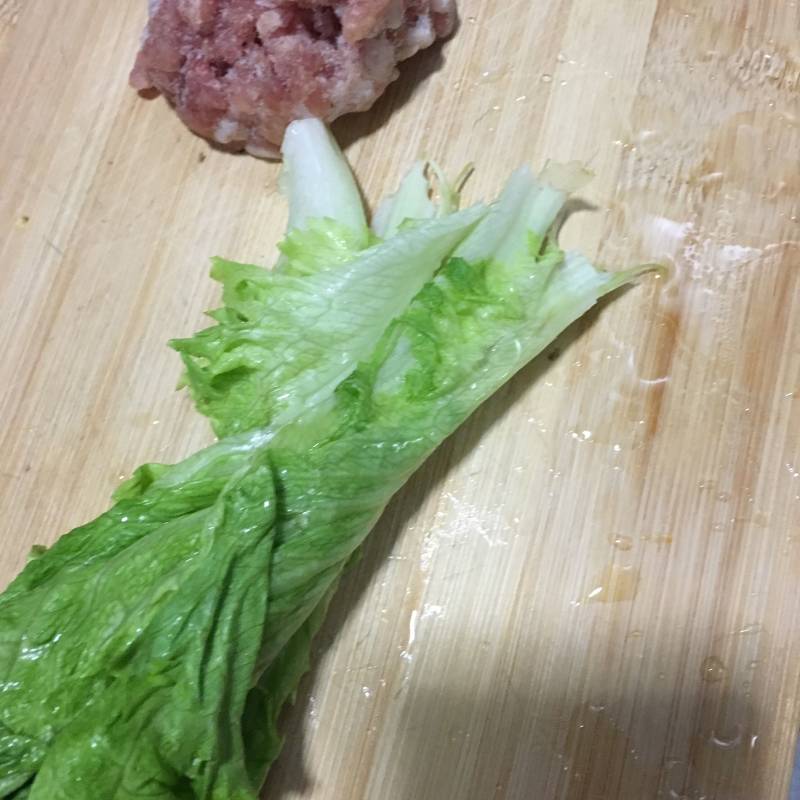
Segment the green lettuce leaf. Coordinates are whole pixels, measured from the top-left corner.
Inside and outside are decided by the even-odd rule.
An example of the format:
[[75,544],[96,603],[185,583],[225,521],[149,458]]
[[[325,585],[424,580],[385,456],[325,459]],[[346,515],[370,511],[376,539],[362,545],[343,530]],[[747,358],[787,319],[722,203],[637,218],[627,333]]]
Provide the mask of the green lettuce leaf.
[[[326,223],[302,209],[277,272],[219,262],[227,294],[217,329],[183,351],[189,369],[197,368],[195,393],[225,435],[222,440],[175,465],[145,465],[118,490],[112,509],[35,556],[0,600],[0,797],[33,800],[253,800],[281,746],[277,717],[309,665],[310,644],[340,579],[389,500],[426,457],[495,391],[601,297],[647,269],[607,274],[576,253],[563,253],[546,235],[562,205],[576,170],[553,178],[518,171],[488,213],[481,208],[399,225],[387,241],[357,251],[343,220]],[[215,375],[227,376],[220,387],[203,387]]]
[[253,788],[243,767],[241,719],[261,643],[265,614],[276,505],[272,472],[262,453],[259,459],[250,453],[239,470],[215,483],[208,474],[200,487],[184,483],[179,490],[147,487],[136,497],[131,489],[107,514],[68,535],[30,564],[0,600],[0,686],[4,701],[0,707],[0,797],[30,782],[29,798],[182,798],[190,786],[197,797],[252,797]]
[[[216,434],[220,437],[270,424],[284,424],[304,409],[326,397],[369,352],[389,321],[399,314],[486,212],[479,206],[441,218],[425,221],[402,231],[390,239],[324,268],[302,274],[291,259],[288,268],[270,272],[251,266],[217,260],[212,274],[223,283],[225,308],[212,314],[218,323],[188,339],[174,340],[171,345],[182,354],[187,371],[186,377],[198,409],[211,418]],[[291,238],[292,247],[299,247],[300,233]],[[322,223],[312,227],[316,243]]]

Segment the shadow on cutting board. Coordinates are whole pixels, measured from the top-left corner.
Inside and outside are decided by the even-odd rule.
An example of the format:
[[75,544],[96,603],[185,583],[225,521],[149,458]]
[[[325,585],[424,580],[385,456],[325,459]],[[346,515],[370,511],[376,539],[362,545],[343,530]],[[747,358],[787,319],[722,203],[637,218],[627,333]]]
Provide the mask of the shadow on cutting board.
[[[408,689],[390,753],[383,753],[375,763],[366,758],[366,772],[352,783],[360,788],[347,795],[347,800],[658,800],[759,800],[764,797],[762,751],[748,746],[754,711],[749,698],[738,688],[716,693],[713,709],[708,707],[702,684],[681,689],[693,695],[696,716],[674,722],[674,688],[659,680],[646,685],[630,683],[606,705],[584,701],[570,703],[569,696],[604,697],[608,686],[595,685],[590,675],[582,686],[567,685],[574,672],[574,653],[560,651],[550,674],[565,676],[542,685],[541,677],[517,668],[511,673],[499,667],[480,677],[480,685],[454,687],[443,674],[441,683],[415,684]],[[299,740],[304,713],[301,707],[288,727],[290,745],[276,771],[282,773],[278,791],[266,789],[264,800],[281,800],[303,790],[319,800],[339,800],[339,792],[326,793],[324,779],[319,786],[302,775]],[[639,731],[632,732],[619,710],[630,707],[635,695]],[[462,651],[478,651],[481,643],[466,636],[460,643]],[[673,753],[662,732],[683,750]],[[641,721],[655,733],[649,742]]]
[[[418,687],[408,705],[404,741],[394,755],[398,763],[391,773],[391,800],[655,800],[755,800],[764,796],[757,752],[741,745],[752,710],[750,701],[742,695],[721,695],[716,726],[697,730],[684,754],[671,756],[661,735],[648,742],[640,730],[635,739],[615,710],[630,705],[624,693],[608,706],[566,702],[569,687],[551,682],[544,688],[536,686],[537,676],[497,674],[487,696],[463,686],[455,694],[450,687]],[[638,697],[637,717],[651,721],[653,732],[667,730],[674,700],[671,688],[659,683],[629,687]],[[563,653],[563,675],[570,675],[571,654]],[[589,680],[582,693],[590,697],[596,689]],[[715,735],[723,746],[711,746],[709,739]],[[701,705],[701,688],[697,687],[697,706]],[[733,713],[739,722],[729,725]],[[526,679],[532,686],[523,689]]]
[[[412,685],[407,692],[390,753],[383,753],[375,764],[367,759],[365,776],[352,782],[360,787],[347,800],[657,800],[758,800],[764,797],[761,750],[747,747],[754,713],[750,700],[739,689],[724,690],[717,695],[714,708],[698,712],[705,703],[702,684],[681,691],[693,693],[697,716],[674,723],[674,689],[660,681],[645,685],[632,682],[605,706],[587,701],[569,703],[568,696],[603,697],[607,687],[594,685],[591,676],[581,687],[567,686],[575,655],[562,650],[551,673],[564,675],[564,681],[551,680],[543,687],[540,677],[518,669],[511,673],[500,668],[481,676],[480,685],[455,687],[442,675],[442,684]],[[326,793],[324,779],[318,787],[302,774],[300,741],[305,709],[297,708],[288,729],[290,746],[277,767],[279,790],[266,789],[264,800],[281,800],[302,790],[321,800],[338,800],[340,793]],[[635,694],[640,729],[633,733],[617,710],[630,707]],[[662,732],[666,730],[682,750],[672,754]],[[464,651],[478,651],[480,642],[461,642]],[[649,742],[641,726],[643,719],[655,734]],[[681,728],[695,731],[688,737]]]

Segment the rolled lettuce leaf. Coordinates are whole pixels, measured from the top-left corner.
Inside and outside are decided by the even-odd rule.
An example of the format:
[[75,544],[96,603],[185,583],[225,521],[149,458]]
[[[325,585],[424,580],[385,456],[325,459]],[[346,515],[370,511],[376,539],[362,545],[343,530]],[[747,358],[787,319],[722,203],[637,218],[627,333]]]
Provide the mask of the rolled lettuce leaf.
[[[636,278],[645,268],[619,273],[602,272],[577,253],[564,253],[545,237],[567,193],[521,171],[487,214],[483,207],[399,225],[384,243],[362,249],[327,236],[342,219],[325,229],[305,215],[298,235],[314,235],[318,254],[333,253],[330,264],[293,258],[291,241],[285,263],[273,274],[231,266],[219,339],[208,336],[207,351],[181,351],[202,375],[191,384],[224,438],[176,465],[145,465],[118,491],[112,509],[36,555],[0,599],[0,798],[35,800],[253,800],[281,746],[277,717],[309,664],[310,644],[338,582],[389,500],[427,456],[487,398],[606,293]],[[215,371],[229,379],[210,389]]]

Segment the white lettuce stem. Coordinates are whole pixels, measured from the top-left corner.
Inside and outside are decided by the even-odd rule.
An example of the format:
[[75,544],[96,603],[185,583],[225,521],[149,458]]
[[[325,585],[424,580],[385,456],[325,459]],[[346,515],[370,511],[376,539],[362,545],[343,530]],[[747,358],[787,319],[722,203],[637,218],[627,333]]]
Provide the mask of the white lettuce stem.
[[286,132],[282,148],[283,164],[281,187],[288,198],[289,208],[288,230],[303,228],[308,220],[327,218],[337,221],[361,237],[365,246],[368,240],[368,228],[362,198],[351,170],[337,143],[325,125],[319,119],[305,119],[292,122]]

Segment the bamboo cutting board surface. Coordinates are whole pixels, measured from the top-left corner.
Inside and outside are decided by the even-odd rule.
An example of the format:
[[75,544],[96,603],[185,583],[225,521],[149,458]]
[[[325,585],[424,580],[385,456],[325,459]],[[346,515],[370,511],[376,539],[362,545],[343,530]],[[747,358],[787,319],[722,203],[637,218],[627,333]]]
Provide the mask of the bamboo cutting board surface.
[[[288,743],[264,793],[271,800],[595,800],[599,799],[785,800],[800,718],[800,330],[795,321],[800,309],[800,10],[796,2],[760,0],[460,0],[462,27],[450,42],[413,60],[376,109],[334,127],[371,201],[388,191],[417,156],[433,156],[453,173],[470,160],[478,165],[467,199],[491,195],[519,162],[584,158],[598,175],[565,228],[563,239],[614,268],[657,259],[671,267],[668,280],[649,279],[591,315],[486,405],[444,445],[393,502],[343,586],[315,648],[314,667],[284,725]],[[219,294],[207,275],[208,255],[270,263],[286,218],[274,164],[215,152],[185,131],[162,101],[144,101],[125,85],[145,13],[145,0],[92,1],[0,0],[1,208],[0,584],[20,570],[28,549],[102,512],[115,485],[143,460],[175,460],[211,440],[207,425],[173,389],[181,369],[164,340],[196,330]]]

